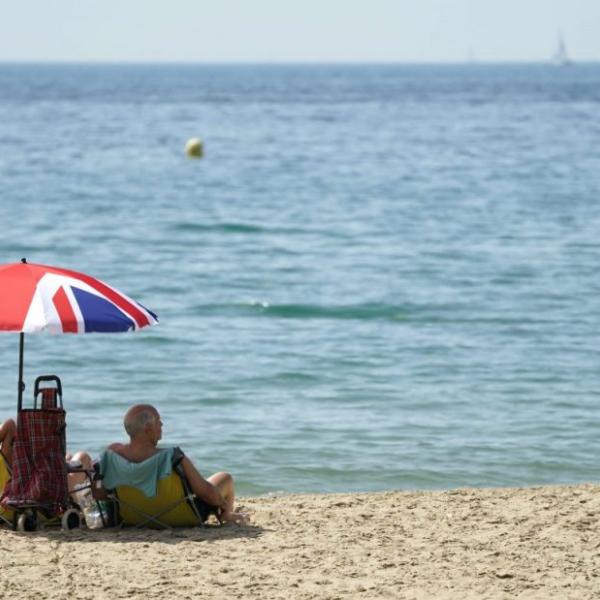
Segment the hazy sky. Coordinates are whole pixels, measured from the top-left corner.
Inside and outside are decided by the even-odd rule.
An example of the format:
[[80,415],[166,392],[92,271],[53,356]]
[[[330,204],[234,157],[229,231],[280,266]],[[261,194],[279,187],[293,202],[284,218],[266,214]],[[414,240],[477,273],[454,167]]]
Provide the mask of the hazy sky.
[[479,60],[547,60],[554,52],[559,31],[563,33],[571,58],[583,60],[600,60],[600,0],[211,0],[0,0],[0,60],[97,61],[267,61],[462,61],[471,56]]

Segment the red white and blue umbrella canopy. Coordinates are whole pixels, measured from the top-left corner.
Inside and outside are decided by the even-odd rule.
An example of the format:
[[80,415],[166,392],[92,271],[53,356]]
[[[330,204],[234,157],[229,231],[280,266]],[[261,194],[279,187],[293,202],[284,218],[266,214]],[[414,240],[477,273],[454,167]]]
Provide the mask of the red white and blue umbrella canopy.
[[0,266],[0,330],[28,333],[46,330],[56,334],[68,333],[121,332],[138,330],[158,323],[156,315],[121,292],[97,279],[82,273],[55,267],[22,262]]
[[78,334],[99,332],[104,334],[139,330],[158,323],[157,315],[112,287],[93,277],[67,269],[28,263],[23,258],[20,263],[0,265],[0,331],[20,332],[19,385],[19,409],[22,405],[23,379],[23,354],[24,334],[46,330],[54,334],[73,333]]

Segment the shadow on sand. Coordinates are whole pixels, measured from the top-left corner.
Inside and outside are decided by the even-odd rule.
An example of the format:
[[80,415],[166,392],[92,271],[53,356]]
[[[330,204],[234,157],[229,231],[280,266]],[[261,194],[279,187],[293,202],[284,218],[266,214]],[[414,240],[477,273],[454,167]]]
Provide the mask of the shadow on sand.
[[26,536],[36,540],[45,539],[63,544],[76,543],[94,543],[103,542],[119,544],[137,542],[142,543],[157,542],[165,544],[176,544],[186,542],[219,542],[224,540],[241,539],[254,539],[261,536],[265,530],[261,527],[252,524],[242,525],[227,524],[222,526],[216,525],[206,525],[198,527],[170,529],[170,530],[123,528],[114,527],[97,530],[79,529],[66,531],[56,528],[43,529],[33,532],[15,532],[7,528],[0,529],[0,539],[5,535],[11,535]]

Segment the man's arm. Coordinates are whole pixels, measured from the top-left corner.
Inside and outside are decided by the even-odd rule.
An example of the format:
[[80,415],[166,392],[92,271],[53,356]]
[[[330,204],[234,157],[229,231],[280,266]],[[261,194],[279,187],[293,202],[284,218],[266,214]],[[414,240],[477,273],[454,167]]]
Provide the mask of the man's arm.
[[203,478],[188,458],[184,457],[181,462],[184,472],[193,492],[201,499],[213,506],[225,508],[227,503],[215,485]]
[[[93,479],[92,492],[93,497],[97,500],[108,500],[108,494],[102,483],[102,479],[100,476],[99,469],[96,467],[96,473]],[[125,444],[119,443],[113,443],[106,447],[107,449],[116,453],[126,458],[125,454],[127,448]]]

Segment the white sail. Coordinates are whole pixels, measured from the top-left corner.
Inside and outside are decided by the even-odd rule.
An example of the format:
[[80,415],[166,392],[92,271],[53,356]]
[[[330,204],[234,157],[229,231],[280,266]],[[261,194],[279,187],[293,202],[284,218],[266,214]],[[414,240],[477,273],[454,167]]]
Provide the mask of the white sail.
[[559,33],[558,39],[558,43],[557,48],[554,54],[553,59],[554,64],[559,66],[563,66],[571,64],[571,61],[568,56],[565,43],[562,35]]

